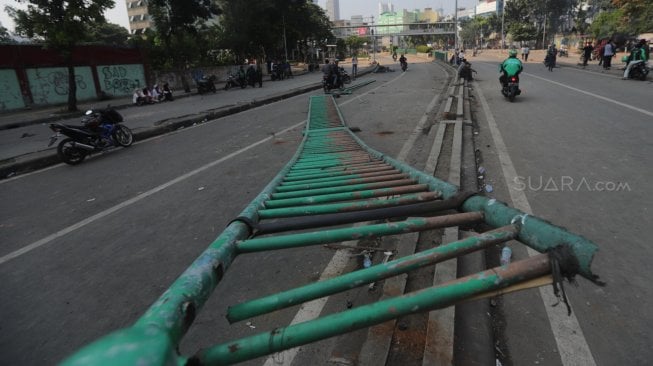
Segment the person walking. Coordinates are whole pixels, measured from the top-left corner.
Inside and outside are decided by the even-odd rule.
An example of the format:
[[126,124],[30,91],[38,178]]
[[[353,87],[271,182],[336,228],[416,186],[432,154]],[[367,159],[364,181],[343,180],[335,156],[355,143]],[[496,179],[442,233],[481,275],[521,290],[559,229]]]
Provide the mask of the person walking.
[[522,60],[525,62],[527,62],[529,54],[529,47],[528,45],[524,45],[522,48]]
[[358,61],[357,56],[354,54],[352,58],[352,77],[355,81],[357,75],[357,71]]
[[610,70],[611,64],[611,60],[614,55],[614,44],[611,38],[605,45],[603,49],[603,66],[604,70]]
[[587,65],[587,64],[591,57],[592,52],[594,49],[590,42],[587,42],[584,48],[583,49],[583,67],[584,69]]
[[550,72],[555,68],[556,62],[557,52],[558,52],[555,46],[556,45],[552,43],[549,47],[547,51],[547,53],[545,57],[545,64]]

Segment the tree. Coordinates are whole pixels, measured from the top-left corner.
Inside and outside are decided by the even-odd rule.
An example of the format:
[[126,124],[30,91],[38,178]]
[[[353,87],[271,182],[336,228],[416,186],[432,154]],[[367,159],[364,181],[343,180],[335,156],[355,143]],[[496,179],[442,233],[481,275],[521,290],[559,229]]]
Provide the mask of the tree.
[[359,49],[362,48],[366,41],[366,39],[354,35],[349,37],[344,41],[349,48],[352,54],[357,54]]
[[0,43],[13,43],[13,41],[8,31],[5,27],[0,24]]
[[120,46],[125,46],[128,44],[129,32],[123,27],[119,25],[111,23],[104,23],[90,26],[88,31],[89,35],[89,42],[96,42],[107,45]]
[[620,20],[625,28],[629,30],[631,34],[636,34],[649,32],[653,32],[653,7],[650,0],[613,0],[614,5],[620,9],[622,15]]
[[612,36],[617,33],[622,33],[624,30],[621,24],[621,20],[623,17],[623,13],[621,9],[617,9],[617,10],[601,12],[594,20],[589,28],[592,35],[596,38],[608,38]]
[[[213,16],[219,14],[220,10],[212,0],[150,0],[148,4],[148,11],[154,22],[157,38],[154,42],[155,47],[160,48],[160,55],[169,60],[169,65],[178,70],[186,70],[198,56],[197,52],[202,40],[200,31],[204,22]],[[190,92],[190,87],[185,77],[185,73],[181,72],[182,84],[186,92]]]
[[297,47],[305,55],[309,44],[324,48],[328,40],[333,38],[329,21],[321,8],[312,2],[304,0],[220,0],[219,5],[223,13],[220,18],[220,25],[222,37],[222,47],[232,49],[239,58],[258,58],[264,55],[276,58],[284,58],[288,47],[292,48]]
[[88,40],[87,24],[102,24],[106,22],[103,14],[105,10],[114,6],[113,0],[17,0],[20,3],[27,3],[27,9],[23,10],[8,6],[5,9],[16,24],[16,33],[31,38],[41,39],[47,47],[58,51],[66,63],[68,71],[68,111],[77,111],[76,86],[72,54],[75,46],[81,42]]

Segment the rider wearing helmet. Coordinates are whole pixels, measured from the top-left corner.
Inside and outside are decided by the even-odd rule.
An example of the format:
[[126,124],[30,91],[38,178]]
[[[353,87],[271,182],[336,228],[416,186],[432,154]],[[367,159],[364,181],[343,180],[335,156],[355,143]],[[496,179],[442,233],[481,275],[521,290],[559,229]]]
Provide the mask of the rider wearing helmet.
[[522,63],[517,57],[517,49],[511,49],[508,51],[509,57],[500,65],[499,70],[501,74],[499,79],[503,87],[506,83],[508,77],[515,76],[519,74],[523,69]]

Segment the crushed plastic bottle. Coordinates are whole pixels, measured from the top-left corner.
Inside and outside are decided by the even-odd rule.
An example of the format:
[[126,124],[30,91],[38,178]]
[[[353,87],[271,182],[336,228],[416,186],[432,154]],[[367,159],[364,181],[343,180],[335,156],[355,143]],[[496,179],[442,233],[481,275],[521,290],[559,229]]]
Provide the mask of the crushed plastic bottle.
[[366,254],[365,253],[363,262],[364,268],[368,268],[371,267],[372,263],[370,254]]
[[501,252],[501,256],[500,261],[502,266],[508,265],[510,263],[512,254],[511,248],[507,246],[505,246],[502,250]]

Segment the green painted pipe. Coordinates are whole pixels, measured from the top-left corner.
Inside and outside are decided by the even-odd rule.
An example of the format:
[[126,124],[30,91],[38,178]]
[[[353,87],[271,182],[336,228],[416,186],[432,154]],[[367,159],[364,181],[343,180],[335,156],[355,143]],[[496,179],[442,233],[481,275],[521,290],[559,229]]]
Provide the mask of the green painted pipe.
[[411,185],[402,187],[399,192],[399,188],[385,188],[342,193],[327,194],[314,196],[296,198],[280,199],[273,199],[265,202],[265,207],[270,209],[303,205],[308,205],[341,201],[361,199],[376,197],[389,196],[397,194],[403,194],[419,192],[423,192],[427,190],[427,185]]
[[237,246],[238,253],[247,253],[297,247],[369,238],[428,230],[436,228],[475,223],[481,221],[484,216],[480,213],[468,213],[422,218],[412,218],[404,221],[347,228],[325,230],[314,232],[283,235],[250,239],[239,242]]
[[402,180],[387,181],[383,182],[360,184],[356,184],[344,186],[325,188],[288,192],[274,193],[270,196],[274,199],[299,198],[299,197],[316,196],[328,194],[338,193],[353,192],[373,189],[413,185],[417,182],[413,180],[407,179],[400,179]]
[[202,365],[227,365],[252,359],[367,327],[410,314],[444,308],[482,294],[505,288],[517,283],[540,277],[550,272],[550,264],[547,254],[534,257],[456,280],[439,286],[362,306],[343,312],[321,317],[314,320],[296,324],[211,347],[200,352],[193,360]]
[[227,318],[231,323],[312,300],[344,291],[369,283],[375,282],[420,268],[441,262],[488,247],[492,245],[511,240],[517,235],[518,228],[515,224],[505,227],[450,243],[446,244],[395,260],[352,272],[333,278],[232,306],[228,309]]
[[304,206],[274,209],[266,209],[258,211],[259,219],[265,219],[313,215],[347,212],[364,210],[394,206],[429,201],[437,199],[440,195],[436,192],[426,192],[428,193],[412,194],[403,195],[395,198],[378,198],[360,201]]

